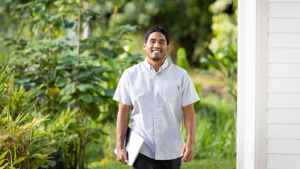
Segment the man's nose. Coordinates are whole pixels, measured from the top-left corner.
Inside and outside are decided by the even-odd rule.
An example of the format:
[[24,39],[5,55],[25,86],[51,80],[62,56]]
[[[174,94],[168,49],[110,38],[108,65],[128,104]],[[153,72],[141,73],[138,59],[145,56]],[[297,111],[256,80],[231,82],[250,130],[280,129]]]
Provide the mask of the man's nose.
[[154,45],[154,47],[160,47],[159,41],[158,43],[157,41]]

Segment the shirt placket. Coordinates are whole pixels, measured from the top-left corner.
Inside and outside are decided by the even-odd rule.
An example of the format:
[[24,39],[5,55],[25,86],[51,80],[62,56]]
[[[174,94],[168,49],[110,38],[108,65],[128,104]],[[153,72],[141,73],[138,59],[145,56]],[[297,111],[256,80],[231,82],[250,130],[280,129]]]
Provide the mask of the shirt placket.
[[156,75],[154,75],[153,82],[154,82],[153,85],[153,104],[154,102],[153,108],[154,116],[153,121],[154,119],[153,123],[154,127],[154,136],[155,144],[154,142],[155,147],[155,156],[157,156],[156,154],[158,154],[157,149],[158,151],[157,145],[159,137],[159,122],[160,120],[159,115],[160,115],[158,111],[159,103],[158,97],[159,91],[158,76]]

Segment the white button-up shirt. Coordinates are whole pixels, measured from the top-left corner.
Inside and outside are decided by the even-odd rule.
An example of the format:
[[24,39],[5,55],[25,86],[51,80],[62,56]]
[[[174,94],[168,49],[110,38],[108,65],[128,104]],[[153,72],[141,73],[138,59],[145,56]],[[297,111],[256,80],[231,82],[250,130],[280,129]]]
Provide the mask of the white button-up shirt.
[[134,106],[130,117],[132,130],[139,134],[145,141],[141,149],[140,153],[157,160],[168,160],[180,157],[184,142],[181,132],[182,112],[182,107],[198,101],[199,97],[191,80],[185,70],[173,64],[169,63],[166,58],[158,72],[145,60],[145,61],[129,68],[124,71],[118,85],[113,99],[124,104]]

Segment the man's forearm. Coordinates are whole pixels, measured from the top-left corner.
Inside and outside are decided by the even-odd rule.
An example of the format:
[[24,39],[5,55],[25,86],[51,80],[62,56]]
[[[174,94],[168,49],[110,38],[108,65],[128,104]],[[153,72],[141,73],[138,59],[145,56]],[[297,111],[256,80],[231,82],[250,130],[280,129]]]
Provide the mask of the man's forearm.
[[196,122],[195,112],[193,106],[194,105],[189,105],[188,107],[184,108],[183,107],[184,115],[184,122],[186,130],[187,136],[187,142],[193,143],[195,142],[195,138]]
[[195,138],[196,122],[195,115],[194,113],[184,118],[186,120],[184,120],[187,136],[187,142],[195,143],[193,142],[195,142]]
[[124,141],[126,133],[128,126],[129,116],[130,112],[130,106],[125,105],[120,103],[119,106],[119,110],[117,120],[117,149],[121,149],[124,148]]

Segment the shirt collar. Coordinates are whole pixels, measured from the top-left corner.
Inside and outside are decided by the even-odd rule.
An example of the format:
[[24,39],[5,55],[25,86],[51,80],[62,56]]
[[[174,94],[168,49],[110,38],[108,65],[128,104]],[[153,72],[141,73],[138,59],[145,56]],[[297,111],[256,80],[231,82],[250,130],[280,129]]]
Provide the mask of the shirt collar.
[[[169,63],[166,57],[165,60],[161,67],[160,68],[159,72],[160,71],[161,71],[165,69],[169,66]],[[144,60],[144,64],[146,68],[152,70],[150,69],[154,69],[154,67],[148,63],[147,58]]]

